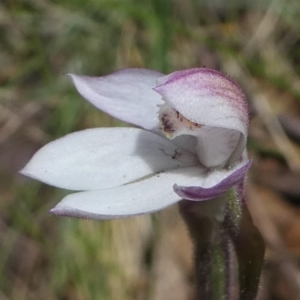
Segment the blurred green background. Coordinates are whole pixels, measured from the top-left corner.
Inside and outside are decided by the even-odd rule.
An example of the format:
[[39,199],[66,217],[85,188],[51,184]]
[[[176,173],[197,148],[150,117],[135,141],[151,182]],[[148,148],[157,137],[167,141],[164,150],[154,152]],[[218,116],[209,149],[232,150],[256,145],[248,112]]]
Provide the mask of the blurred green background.
[[167,73],[181,69],[204,66],[221,70],[233,77],[244,87],[250,103],[252,120],[250,129],[249,148],[253,166],[249,176],[248,193],[249,206],[255,222],[260,229],[268,246],[259,299],[300,299],[300,220],[300,174],[300,117],[300,2],[296,0],[259,1],[159,0],[1,0],[0,5],[0,300],[44,299],[79,300],[130,300],[178,300],[193,299],[192,245],[175,206],[155,215],[122,220],[97,222],[55,217],[47,213],[63,196],[66,192],[27,179],[17,173],[37,149],[51,140],[73,131],[91,127],[124,125],[92,107],[79,96],[65,73],[73,73],[100,76],[121,68],[132,67],[146,67]]

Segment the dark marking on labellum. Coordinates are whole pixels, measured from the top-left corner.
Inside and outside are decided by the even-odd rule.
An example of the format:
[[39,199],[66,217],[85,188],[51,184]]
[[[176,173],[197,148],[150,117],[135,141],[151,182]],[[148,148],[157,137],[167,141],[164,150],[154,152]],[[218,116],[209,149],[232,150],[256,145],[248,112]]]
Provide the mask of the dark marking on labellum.
[[162,127],[163,131],[167,133],[171,133],[175,132],[175,130],[173,122],[171,121],[170,120],[167,114],[163,114],[161,118]]

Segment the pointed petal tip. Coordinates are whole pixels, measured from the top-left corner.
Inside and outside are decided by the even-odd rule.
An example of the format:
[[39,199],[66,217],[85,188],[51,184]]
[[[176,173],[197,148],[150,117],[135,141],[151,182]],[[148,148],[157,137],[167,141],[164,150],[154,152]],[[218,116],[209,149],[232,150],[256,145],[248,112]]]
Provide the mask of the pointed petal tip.
[[74,80],[78,77],[81,77],[81,75],[79,75],[72,73],[65,73],[65,75],[69,77],[73,80]]
[[18,171],[18,173],[24,176],[32,178],[34,177],[28,166],[28,163],[25,167]]
[[27,174],[25,167],[23,168],[17,172],[22,175],[27,176],[26,172]]
[[[84,80],[84,77],[88,77],[84,75],[80,75],[72,73],[65,73],[65,75],[69,77],[72,81],[76,88],[79,89],[79,85],[80,85],[82,80]],[[78,89],[79,93],[81,92]],[[81,95],[85,98],[82,94]]]
[[47,181],[46,181],[41,178],[40,178],[38,170],[36,167],[37,167],[34,163],[33,164],[31,159],[25,166],[25,167],[18,171],[18,173],[24,176],[32,179],[37,180],[41,182],[47,183]]
[[50,210],[49,211],[50,214],[59,215],[59,210],[55,207]]
[[78,209],[58,204],[58,205],[53,208],[48,212],[58,217],[68,217],[81,219],[88,220],[108,220],[124,218],[131,217],[135,215],[115,215],[92,213],[88,212]]
[[87,219],[87,217],[85,217],[81,214],[79,210],[78,211],[76,214],[76,211],[78,210],[70,208],[66,207],[60,207],[56,206],[50,210],[49,209],[49,213],[57,217],[71,217],[78,218]]
[[50,210],[49,213],[52,214],[56,216],[68,217],[72,217],[84,219],[98,219],[95,217],[89,216],[89,214],[77,209],[72,208],[63,206],[56,206]]

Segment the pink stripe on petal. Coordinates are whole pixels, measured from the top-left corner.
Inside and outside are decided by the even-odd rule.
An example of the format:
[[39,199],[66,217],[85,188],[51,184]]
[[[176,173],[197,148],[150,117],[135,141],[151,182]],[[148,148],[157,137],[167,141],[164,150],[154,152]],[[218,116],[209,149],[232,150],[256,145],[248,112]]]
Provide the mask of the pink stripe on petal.
[[[215,70],[203,68],[178,71],[166,76],[158,79],[158,86],[154,89],[162,95],[164,100],[181,113],[185,117],[191,121],[200,124],[209,126],[220,127],[239,130],[244,134],[249,123],[248,116],[248,105],[244,94],[241,88],[229,77]],[[231,123],[224,119],[238,119],[239,122]]]
[[[158,85],[154,90],[162,95],[163,100],[187,119],[192,122],[216,129],[218,135],[218,128],[237,131],[241,133],[241,138],[236,137],[233,141],[237,143],[228,162],[224,158],[223,165],[227,163],[231,164],[237,161],[240,157],[246,145],[249,121],[248,114],[248,106],[245,95],[240,87],[229,77],[217,71],[200,67],[199,69],[194,69],[175,72],[167,76],[158,79]],[[199,155],[202,149],[198,149],[198,155],[201,162],[205,165],[209,167],[215,166],[213,161],[204,159]],[[218,144],[218,138],[211,134],[211,139],[216,141],[216,146],[223,148],[227,151],[228,145]],[[204,145],[204,151],[208,152],[212,151],[210,145]]]
[[[196,201],[200,201],[212,199],[222,195],[224,193],[230,188],[242,181],[244,179],[245,175],[251,164],[251,160],[230,174],[230,170],[228,176],[221,181],[215,185],[207,188],[198,186],[182,186],[174,185],[174,190],[178,195],[184,199],[189,200]],[[212,174],[212,178],[213,176],[215,174]]]

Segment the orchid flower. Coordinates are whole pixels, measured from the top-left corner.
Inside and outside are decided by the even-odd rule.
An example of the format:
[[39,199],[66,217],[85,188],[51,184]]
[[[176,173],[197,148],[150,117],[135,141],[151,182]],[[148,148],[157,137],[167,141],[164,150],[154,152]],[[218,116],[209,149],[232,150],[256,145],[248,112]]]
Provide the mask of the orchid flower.
[[46,145],[37,152],[20,173],[56,187],[77,191],[66,196],[51,212],[58,215],[94,219],[112,219],[154,212],[176,203],[183,199],[193,201],[207,201],[211,199],[225,199],[224,195],[230,188],[244,181],[245,174],[250,165],[245,149],[248,129],[248,109],[244,94],[240,88],[232,79],[217,71],[205,68],[198,68],[171,73],[166,76],[158,72],[144,69],[125,69],[103,77],[95,77],[70,75],[79,93],[96,107],[116,118],[134,125],[140,128],[101,128],[89,129],[69,134]]

